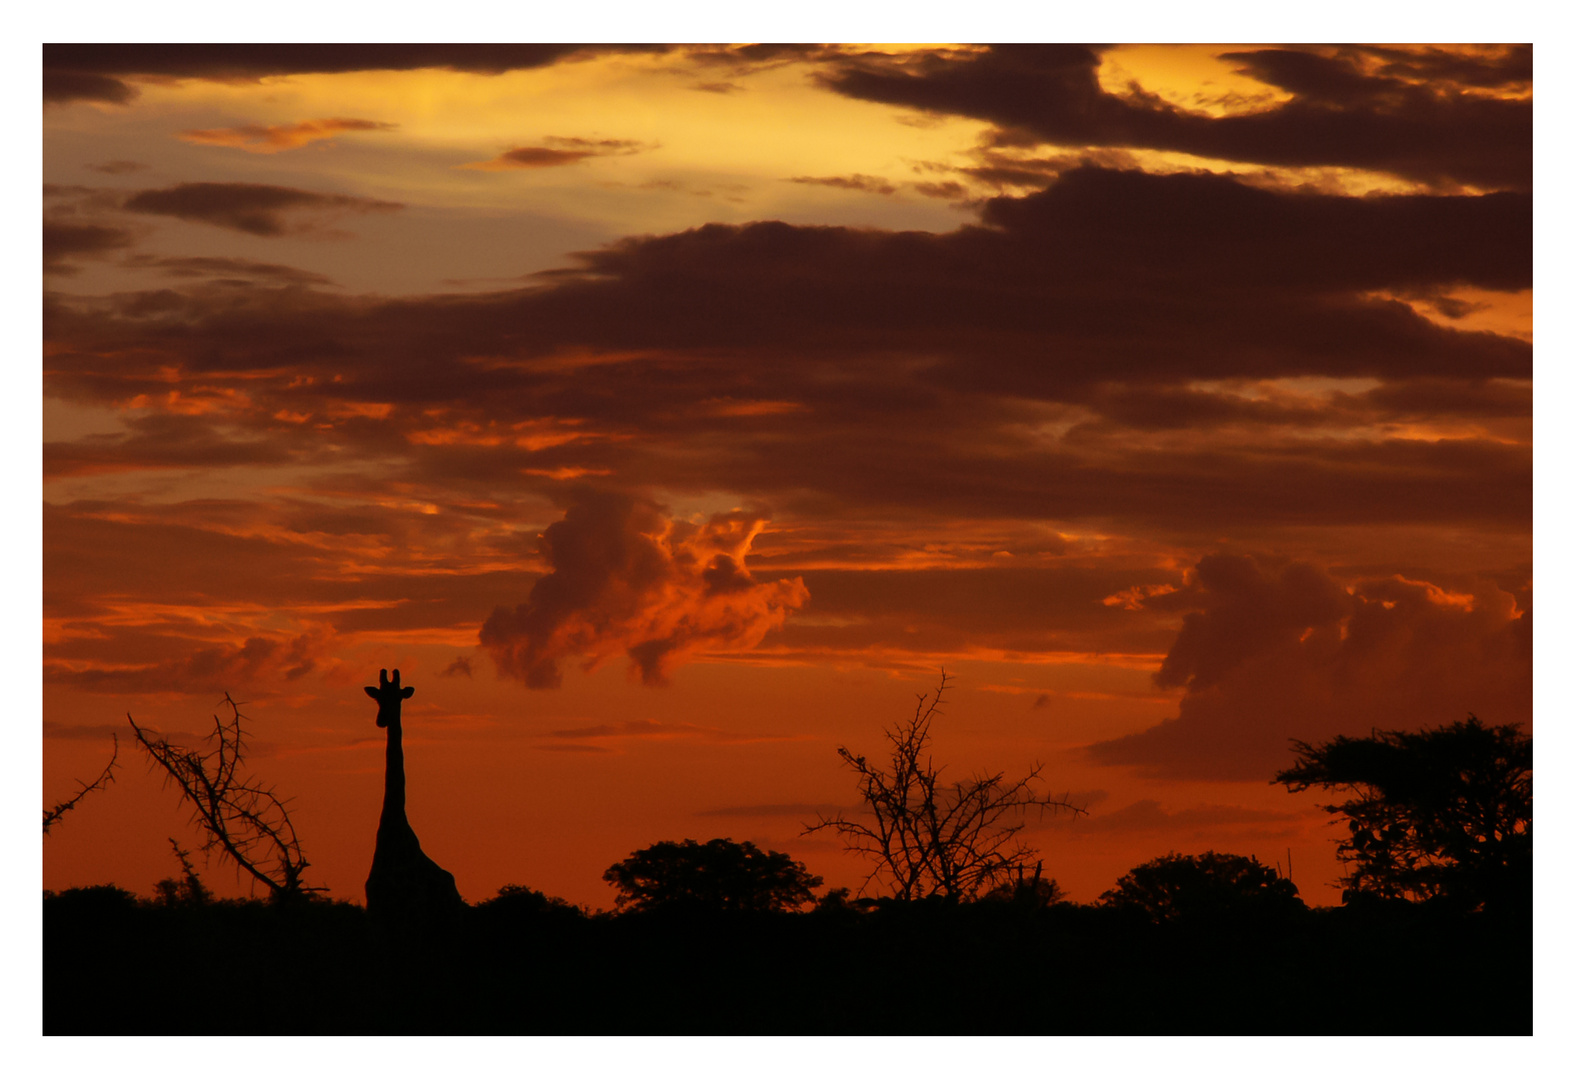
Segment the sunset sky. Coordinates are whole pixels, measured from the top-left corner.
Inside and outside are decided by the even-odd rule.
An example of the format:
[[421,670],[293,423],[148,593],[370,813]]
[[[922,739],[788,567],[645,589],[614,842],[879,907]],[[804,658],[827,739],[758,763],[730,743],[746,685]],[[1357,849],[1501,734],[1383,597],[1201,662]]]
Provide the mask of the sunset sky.
[[[185,811],[132,745],[126,713],[181,742],[201,734],[226,691],[251,719],[253,772],[289,797],[314,883],[361,902],[381,802],[383,737],[362,687],[388,667],[417,688],[404,713],[412,827],[473,903],[511,882],[608,908],[607,866],[659,839],[730,837],[792,854],[833,885],[859,886],[869,866],[803,825],[857,805],[838,745],[870,756],[944,670],[956,680],[934,742],[949,777],[1032,767],[1089,815],[1032,820],[1025,834],[1073,900],[1092,901],[1132,865],[1167,853],[1236,852],[1286,866],[1309,903],[1337,903],[1336,831],[1315,801],[1271,785],[1290,741],[1479,719],[1532,725],[1532,48],[1519,46],[365,46],[46,46],[43,85],[43,799],[53,805],[100,769],[120,733],[120,777],[64,820],[43,845],[46,889],[110,882],[144,893],[178,870],[167,838],[196,846]],[[215,861],[205,879],[233,896],[246,887]]]

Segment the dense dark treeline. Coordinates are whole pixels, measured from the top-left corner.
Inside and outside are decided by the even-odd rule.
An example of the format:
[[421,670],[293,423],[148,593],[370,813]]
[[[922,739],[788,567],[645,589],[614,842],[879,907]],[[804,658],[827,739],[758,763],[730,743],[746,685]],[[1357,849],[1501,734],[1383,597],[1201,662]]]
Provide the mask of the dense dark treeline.
[[884,901],[867,910],[828,904],[807,913],[656,911],[593,917],[524,889],[469,909],[464,925],[449,937],[392,941],[356,904],[323,902],[150,903],[108,886],[46,895],[44,905],[44,1022],[46,1034],[447,1034],[1001,1033],[1006,1034],[1531,1034],[1532,1024],[1531,913],[1499,916],[1394,900],[1154,923],[1132,911],[1064,903]]

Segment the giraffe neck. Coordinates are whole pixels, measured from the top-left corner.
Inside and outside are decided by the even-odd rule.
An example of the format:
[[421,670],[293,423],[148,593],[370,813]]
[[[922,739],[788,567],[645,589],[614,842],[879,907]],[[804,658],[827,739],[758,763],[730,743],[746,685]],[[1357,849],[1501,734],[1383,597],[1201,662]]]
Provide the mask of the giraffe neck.
[[380,825],[405,823],[405,777],[401,725],[396,719],[387,725],[387,738],[385,794]]

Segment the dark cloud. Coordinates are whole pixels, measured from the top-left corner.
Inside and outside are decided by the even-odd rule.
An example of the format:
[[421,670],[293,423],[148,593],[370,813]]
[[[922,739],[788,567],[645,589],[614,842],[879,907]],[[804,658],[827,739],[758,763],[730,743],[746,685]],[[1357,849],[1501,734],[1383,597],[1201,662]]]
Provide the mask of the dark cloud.
[[[335,217],[346,213],[390,212],[402,209],[402,204],[362,197],[321,193],[272,185],[245,183],[196,182],[140,191],[125,200],[125,209],[138,213],[173,216],[185,220],[202,222],[266,238],[315,229],[323,216]],[[287,215],[306,214],[306,219],[287,220]]]
[[1319,290],[1392,288],[1467,281],[1493,290],[1531,287],[1532,202],[1530,196],[1502,193],[1473,198],[1410,196],[1355,198],[1309,193],[1279,193],[1249,186],[1233,177],[1185,173],[1157,176],[1136,171],[1089,168],[1069,171],[1045,192],[1022,199],[999,198],[986,203],[983,220],[1025,237],[1055,241],[1077,251],[1083,267],[1120,265],[1130,272],[1158,266],[1162,277],[1203,271],[1215,282],[1250,287],[1254,282]]
[[462,675],[468,678],[473,678],[473,673],[469,658],[462,656],[456,658],[439,674],[448,677]]
[[673,521],[656,505],[624,495],[583,493],[540,537],[540,553],[553,570],[534,585],[529,600],[512,608],[497,607],[483,625],[479,639],[504,675],[517,678],[534,688],[557,687],[561,682],[560,663],[581,657],[588,668],[615,652],[625,652],[645,683],[659,686],[673,666],[698,650],[750,648],[809,598],[800,579],[758,582],[745,570],[744,559],[765,518],[739,513],[715,516],[701,527]]
[[546,168],[571,165],[593,157],[626,155],[640,152],[648,147],[638,141],[613,139],[588,139],[576,137],[548,137],[542,141],[547,145],[517,147],[504,152],[494,159],[466,164],[462,168],[487,171]]
[[[119,403],[168,394],[173,373],[186,385],[245,378],[246,398],[226,411],[238,442],[266,438],[304,454],[327,424],[343,454],[400,458],[406,481],[446,493],[551,492],[582,477],[616,477],[621,487],[745,492],[803,520],[902,515],[1156,525],[1179,532],[1415,524],[1518,530],[1530,514],[1530,413],[1531,344],[1513,337],[1443,327],[1397,296],[1406,290],[1517,289],[1530,285],[1530,200],[1521,195],[1347,197],[1257,189],[1226,176],[1146,175],[1080,167],[1033,196],[991,200],[981,224],[939,234],[754,223],[627,240],[585,255],[576,269],[538,277],[529,287],[487,294],[376,299],[297,289],[157,290],[95,299],[48,297],[46,386],[56,395]],[[1309,377],[1379,379],[1376,389],[1284,390],[1275,380]]]
[[121,695],[152,693],[212,693],[244,692],[257,696],[272,694],[281,683],[290,683],[317,669],[322,641],[305,634],[291,639],[257,635],[239,642],[200,647],[186,654],[151,664],[85,664],[70,660],[51,659],[44,664],[43,681],[93,692]]
[[67,103],[73,101],[93,101],[124,105],[137,96],[137,90],[118,79],[89,72],[52,69],[46,67],[43,72],[42,85],[42,97],[45,105]]
[[960,183],[955,181],[945,181],[941,182],[918,182],[913,185],[917,192],[928,197],[956,201],[962,200],[968,197],[970,193],[968,189]]
[[[126,434],[89,436],[73,442],[45,442],[44,447],[44,475],[48,479],[138,468],[193,468],[248,464],[277,464],[292,460],[288,448],[273,440],[238,440],[217,431],[211,420],[203,417],[160,411],[125,420]],[[200,408],[200,398],[190,403]]]
[[852,174],[844,176],[827,176],[823,177],[801,176],[790,178],[793,183],[833,187],[846,190],[855,190],[884,195],[896,194],[897,189],[894,185],[878,177],[861,174]]
[[148,169],[148,165],[134,161],[117,159],[100,163],[84,165],[84,168],[110,175],[124,175]]
[[1414,729],[1462,720],[1470,712],[1491,723],[1531,723],[1531,611],[1519,609],[1513,596],[1486,582],[1468,594],[1397,576],[1366,580],[1344,588],[1319,567],[1293,562],[1275,570],[1247,557],[1215,555],[1200,561],[1185,589],[1146,602],[1170,610],[1191,608],[1155,680],[1161,685],[1185,687],[1178,716],[1146,731],[1092,745],[1090,755],[1101,764],[1137,766],[1146,773],[1179,778],[1264,779],[1290,763],[1290,739],[1319,742],[1339,734],[1364,735],[1372,729]]
[[493,75],[512,70],[535,68],[609,52],[667,51],[668,46],[638,45],[511,44],[316,44],[46,44],[43,49],[45,103],[93,100],[122,104],[136,97],[137,90],[123,81],[141,76],[236,81],[294,74],[328,74],[367,70],[411,70],[429,68]]
[[1533,76],[1533,47],[1529,44],[1514,44],[1492,48],[1481,53],[1462,52],[1427,46],[1401,48],[1385,46],[1350,46],[1351,51],[1379,62],[1379,76],[1422,82],[1435,81],[1491,89],[1530,90]]
[[1217,117],[1184,111],[1150,94],[1110,94],[1098,82],[1101,49],[1077,45],[997,45],[984,50],[924,52],[905,56],[860,55],[829,62],[821,77],[832,90],[857,98],[990,121],[1008,141],[1082,147],[1118,147],[1179,151],[1210,158],[1277,166],[1344,166],[1382,171],[1430,184],[1458,183],[1527,190],[1531,185],[1532,103],[1473,93],[1483,86],[1515,87],[1530,77],[1531,47],[1513,46],[1460,58],[1435,50],[1375,54],[1358,49],[1269,49],[1222,54],[1252,76],[1293,94],[1290,102],[1247,113]]
[[185,278],[222,279],[229,283],[261,283],[279,285],[333,285],[333,280],[324,275],[294,267],[246,259],[210,256],[160,256],[143,255],[126,258],[125,265],[157,270],[170,277]]
[[106,225],[67,221],[53,221],[45,219],[42,231],[43,270],[47,274],[71,275],[79,272],[72,260],[86,258],[104,258],[133,244],[133,234],[127,229]]
[[[262,611],[322,611],[322,623],[339,634],[441,628],[470,634],[500,594],[526,594],[538,575],[523,569],[497,569],[513,553],[510,531],[448,507],[440,514],[427,514],[423,506],[380,505],[381,489],[368,484],[368,502],[345,509],[286,498],[264,505],[238,501],[201,500],[145,505],[136,499],[44,505],[44,617],[55,620],[92,619],[116,613],[118,604],[203,605],[220,596]],[[480,569],[459,558],[433,559],[432,550],[452,543],[448,528],[466,520],[466,552],[491,564]],[[122,641],[103,654],[87,638],[83,659],[101,659],[126,647]],[[342,498],[358,489],[344,481],[335,488]],[[166,658],[163,652],[143,658],[146,663]],[[191,633],[176,626],[171,634]]]

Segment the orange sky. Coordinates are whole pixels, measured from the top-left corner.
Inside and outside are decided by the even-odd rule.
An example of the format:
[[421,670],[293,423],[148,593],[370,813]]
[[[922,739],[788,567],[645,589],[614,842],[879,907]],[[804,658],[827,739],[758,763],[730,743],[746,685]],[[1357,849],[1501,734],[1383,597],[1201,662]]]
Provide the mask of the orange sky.
[[[196,840],[178,803],[131,746],[125,713],[166,733],[201,733],[223,692],[247,703],[255,772],[289,796],[314,883],[361,901],[381,794],[381,735],[361,686],[397,666],[417,693],[405,707],[411,825],[472,902],[511,881],[605,908],[604,868],[656,840],[726,836],[794,854],[833,885],[859,886],[866,867],[802,825],[854,803],[836,746],[869,754],[943,668],[957,679],[935,749],[955,775],[1044,765],[1049,788],[1089,808],[1087,819],[1035,822],[1027,834],[1073,899],[1091,901],[1133,865],[1166,852],[1232,851],[1286,863],[1310,903],[1337,902],[1334,832],[1312,800],[1269,785],[1289,741],[1461,720],[1531,723],[1531,56],[1516,48],[1034,47],[252,49],[117,46],[46,51],[44,130],[44,800],[51,805],[98,771],[120,731],[122,772],[44,841],[46,889],[111,881],[144,893],[176,869],[167,838]],[[212,885],[245,891],[217,862]]]

